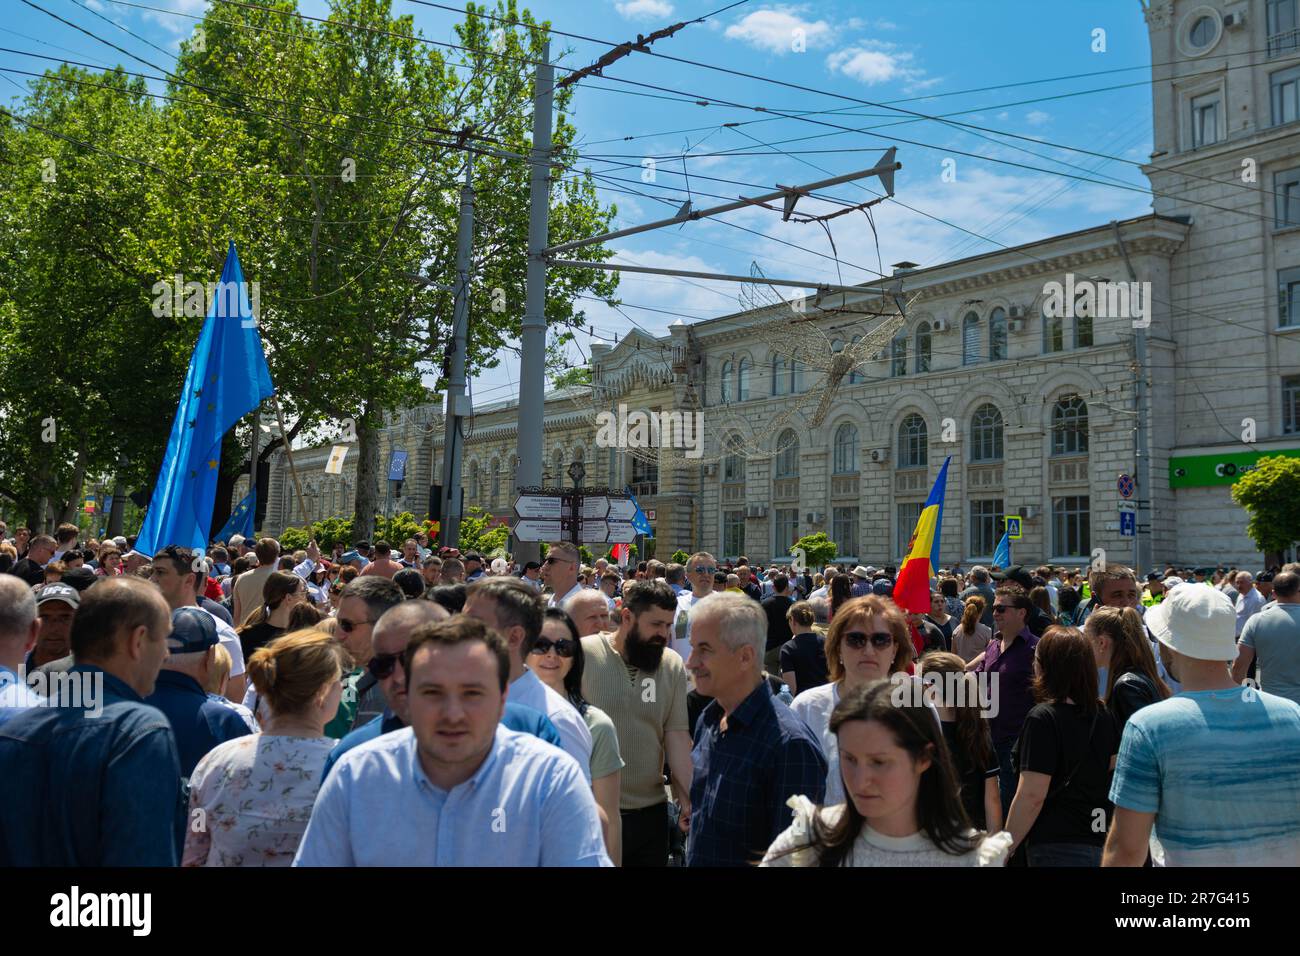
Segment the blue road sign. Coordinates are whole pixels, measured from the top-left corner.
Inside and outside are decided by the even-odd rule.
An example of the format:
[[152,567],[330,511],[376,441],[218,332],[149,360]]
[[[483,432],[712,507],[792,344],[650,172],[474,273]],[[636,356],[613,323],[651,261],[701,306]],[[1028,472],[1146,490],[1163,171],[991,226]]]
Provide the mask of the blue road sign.
[[1005,517],[1007,537],[1012,540],[1022,539],[1021,515],[1009,515]]
[[1136,535],[1136,512],[1131,510],[1122,510],[1119,512],[1120,518],[1120,532],[1121,536],[1132,537]]
[[1133,478],[1126,474],[1119,474],[1117,481],[1117,489],[1122,498],[1128,499],[1133,496],[1135,489],[1135,483]]

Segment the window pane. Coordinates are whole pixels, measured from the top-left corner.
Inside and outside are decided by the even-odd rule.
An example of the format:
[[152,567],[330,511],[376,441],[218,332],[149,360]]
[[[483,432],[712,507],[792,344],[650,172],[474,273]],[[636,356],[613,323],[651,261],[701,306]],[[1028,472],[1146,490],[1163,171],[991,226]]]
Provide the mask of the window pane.
[[1272,125],[1279,125],[1295,121],[1297,117],[1297,108],[1300,104],[1300,70],[1291,68],[1275,72],[1270,77]]
[[742,359],[739,364],[737,391],[737,401],[744,401],[748,400],[750,396],[749,389],[749,380],[750,366],[748,360]]
[[963,358],[963,365],[977,364],[980,356],[980,325],[978,317],[975,313],[969,313],[963,320],[962,336]]
[[735,558],[744,552],[744,530],[745,520],[743,511],[726,511],[723,516],[724,522],[723,535],[724,539],[723,548],[728,558]]
[[725,405],[731,401],[732,391],[732,382],[733,366],[731,362],[724,362],[720,378],[720,402]]
[[1093,320],[1091,316],[1081,316],[1076,314],[1075,323],[1075,337],[1074,348],[1081,348],[1093,346]]
[[929,372],[931,364],[932,332],[929,322],[921,322],[917,329],[915,351],[916,355],[915,362],[917,373]]
[[1007,320],[1005,310],[999,307],[994,309],[990,316],[989,337],[989,358],[994,361],[1007,358]]
[[799,441],[795,433],[788,429],[778,438],[775,471],[775,477],[781,478],[797,476],[798,472]]
[[1300,225],[1300,168],[1278,172],[1274,174],[1275,228]]
[[833,507],[832,512],[832,538],[839,547],[837,560],[848,557],[856,557],[858,553],[858,525],[859,509],[856,505],[849,507]]
[[846,423],[839,426],[835,434],[833,470],[837,474],[853,473],[858,471],[857,447],[858,435],[856,427],[850,424]]
[[1191,28],[1189,37],[1191,45],[1197,49],[1202,49],[1210,44],[1214,37],[1215,31],[1215,24],[1213,19],[1207,15],[1198,18]]
[[1295,433],[1300,432],[1300,377],[1284,378],[1282,407],[1283,417],[1283,429],[1285,433]]
[[997,461],[1003,458],[1003,421],[999,409],[989,404],[980,406],[973,415],[971,426],[971,458],[972,462]]
[[1278,271],[1279,313],[1279,326],[1286,327],[1300,324],[1300,269],[1287,269]]
[[1044,314],[1043,319],[1043,353],[1052,353],[1064,351],[1064,318],[1060,316],[1051,317]]
[[1053,553],[1057,556],[1085,556],[1090,554],[1090,513],[1088,496],[1069,496],[1053,500]]
[[798,538],[798,508],[794,509],[779,509],[775,511],[774,530],[773,555],[778,558],[787,556]]
[[1001,536],[1001,522],[1003,510],[1003,499],[974,500],[970,502],[970,557],[991,557]]
[[906,417],[900,425],[898,439],[898,468],[925,467],[928,463],[928,431],[925,421],[918,415],[914,414]]
[[907,341],[905,334],[900,334],[891,341],[891,377],[903,377],[906,373]]
[[1085,454],[1088,450],[1087,405],[1077,396],[1067,396],[1056,403],[1053,410],[1052,443],[1052,454],[1057,455]]

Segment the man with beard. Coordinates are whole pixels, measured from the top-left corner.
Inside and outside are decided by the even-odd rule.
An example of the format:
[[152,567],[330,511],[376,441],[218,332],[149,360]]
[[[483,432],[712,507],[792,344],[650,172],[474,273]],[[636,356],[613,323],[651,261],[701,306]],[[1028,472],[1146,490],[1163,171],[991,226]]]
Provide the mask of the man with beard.
[[613,634],[595,634],[581,638],[585,661],[581,689],[584,697],[607,714],[614,723],[626,765],[622,770],[620,803],[623,845],[622,862],[624,867],[665,867],[669,849],[665,817],[667,812],[663,781],[665,758],[670,771],[672,790],[681,809],[679,824],[684,831],[690,817],[691,745],[686,706],[687,688],[683,660],[668,646],[678,602],[669,584],[652,580],[625,583],[619,627]]

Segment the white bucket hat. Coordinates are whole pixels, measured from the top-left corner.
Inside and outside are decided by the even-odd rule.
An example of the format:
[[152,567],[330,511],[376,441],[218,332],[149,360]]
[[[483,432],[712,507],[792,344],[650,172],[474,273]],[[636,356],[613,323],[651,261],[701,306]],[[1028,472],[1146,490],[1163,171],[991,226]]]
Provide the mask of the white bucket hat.
[[1148,608],[1144,617],[1145,623],[1161,643],[1190,658],[1209,661],[1235,661],[1237,654],[1235,635],[1236,613],[1228,597],[1216,588],[1175,586],[1162,602]]

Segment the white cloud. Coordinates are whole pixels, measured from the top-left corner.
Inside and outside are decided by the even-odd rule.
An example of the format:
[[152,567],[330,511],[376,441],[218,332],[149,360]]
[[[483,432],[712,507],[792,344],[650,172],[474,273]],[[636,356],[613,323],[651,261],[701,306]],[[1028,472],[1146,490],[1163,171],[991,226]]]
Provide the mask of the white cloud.
[[[202,18],[208,0],[162,0],[156,5],[164,9],[144,11],[142,15],[143,19],[155,22],[176,38],[186,38],[193,32],[194,26],[200,21],[192,17]],[[184,14],[187,16],[178,16],[174,14]]]
[[801,35],[807,48],[827,45],[831,40],[833,32],[830,24],[823,20],[809,21],[802,18],[795,7],[779,7],[752,12],[727,28],[725,34],[727,38],[741,40],[757,48],[779,55],[794,51],[796,38]]
[[673,5],[663,0],[624,0],[615,4],[616,8],[621,15],[628,19],[648,19],[665,18],[671,16],[674,11]]
[[909,84],[911,88],[922,89],[938,82],[935,78],[925,79],[925,71],[911,64],[914,58],[912,53],[898,50],[895,44],[878,41],[867,40],[830,54],[826,62],[829,69],[869,85],[898,81]]
[[104,5],[98,0],[86,0],[86,6],[94,10],[101,12],[104,10]]
[[1031,125],[1041,125],[1050,121],[1052,117],[1047,113],[1040,110],[1032,110],[1026,116],[1026,121]]

